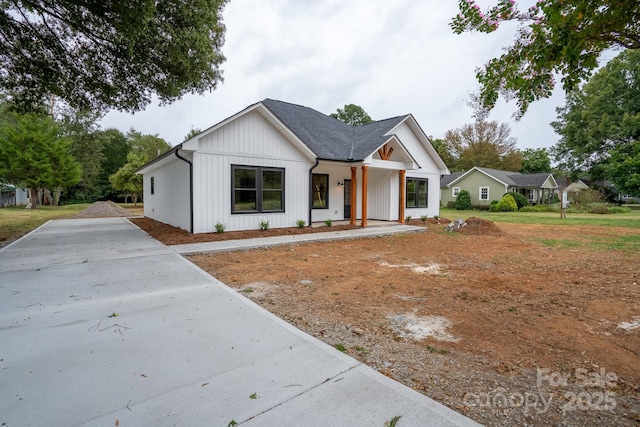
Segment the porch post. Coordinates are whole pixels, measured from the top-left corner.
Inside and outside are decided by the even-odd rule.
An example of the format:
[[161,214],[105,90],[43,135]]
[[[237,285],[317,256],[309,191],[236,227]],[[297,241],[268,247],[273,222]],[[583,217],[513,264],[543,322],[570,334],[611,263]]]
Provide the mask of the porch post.
[[399,190],[400,193],[399,198],[399,223],[404,225],[405,213],[405,178],[406,170],[399,170],[399,177],[400,183]]
[[351,167],[351,191],[350,198],[351,196],[350,205],[350,225],[356,225],[357,200],[357,183],[356,179],[357,167]]
[[368,176],[368,166],[362,166],[362,208],[361,210],[362,214],[361,225],[363,228],[367,226],[367,198]]

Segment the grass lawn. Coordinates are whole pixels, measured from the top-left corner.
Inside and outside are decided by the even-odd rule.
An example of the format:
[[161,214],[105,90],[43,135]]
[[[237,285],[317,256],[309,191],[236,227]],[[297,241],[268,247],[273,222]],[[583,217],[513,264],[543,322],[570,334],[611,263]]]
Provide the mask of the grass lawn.
[[546,212],[494,212],[479,210],[466,210],[462,211],[448,208],[440,208],[440,216],[451,220],[459,218],[466,219],[473,216],[492,221],[496,223],[504,222],[509,223],[535,224],[550,225],[581,225],[640,228],[640,210],[633,210],[629,213],[615,214],[592,214],[584,213],[576,214],[568,213],[566,218],[560,218],[560,213]]
[[86,208],[89,204],[76,204],[56,207],[48,206],[39,207],[36,209],[27,209],[23,206],[19,206],[0,208],[0,247],[6,240],[12,240],[27,233],[43,224],[49,220],[72,217]]

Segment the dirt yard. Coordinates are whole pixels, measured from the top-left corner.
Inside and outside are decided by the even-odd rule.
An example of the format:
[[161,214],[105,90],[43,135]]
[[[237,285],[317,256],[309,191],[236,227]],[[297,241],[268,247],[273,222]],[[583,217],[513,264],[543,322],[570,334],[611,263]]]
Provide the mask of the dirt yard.
[[[468,227],[457,233],[444,232],[444,224],[429,223],[425,232],[336,242],[316,243],[191,257],[192,261],[247,297],[301,329],[404,384],[485,425],[610,425],[639,426],[640,418],[640,257],[633,243],[619,249],[606,245],[612,235],[627,236],[636,243],[640,230],[622,228],[501,224],[470,218]],[[146,220],[133,220],[168,244],[185,243],[196,237]]]

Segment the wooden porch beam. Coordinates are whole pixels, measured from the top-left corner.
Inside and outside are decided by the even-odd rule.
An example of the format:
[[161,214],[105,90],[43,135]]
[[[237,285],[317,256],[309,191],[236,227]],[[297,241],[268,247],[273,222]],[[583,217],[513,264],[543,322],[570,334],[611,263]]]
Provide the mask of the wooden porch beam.
[[357,183],[356,179],[357,167],[351,167],[351,191],[350,198],[351,196],[350,205],[350,225],[356,225],[357,201]]
[[362,214],[361,225],[364,229],[367,225],[367,198],[368,176],[368,166],[362,166],[362,208],[361,210]]
[[399,212],[399,223],[404,225],[405,219],[405,180],[406,170],[400,170],[399,173]]

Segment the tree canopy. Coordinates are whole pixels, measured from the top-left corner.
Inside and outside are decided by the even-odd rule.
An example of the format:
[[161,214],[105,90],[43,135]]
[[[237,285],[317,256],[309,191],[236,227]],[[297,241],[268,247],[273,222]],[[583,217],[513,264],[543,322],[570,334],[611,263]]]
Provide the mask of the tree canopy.
[[472,124],[468,124],[458,129],[450,130],[445,133],[444,139],[447,148],[453,159],[453,163],[447,166],[453,171],[461,171],[470,169],[476,166],[511,171],[519,171],[522,166],[522,155],[516,148],[516,140],[510,136],[511,130],[506,123],[499,124],[495,121],[480,121]]
[[0,176],[0,181],[11,183],[29,188],[31,204],[27,207],[37,208],[35,201],[38,190],[44,188],[48,188],[53,190],[73,185],[80,180],[81,168],[79,164],[69,152],[71,140],[60,136],[58,125],[48,116],[39,115],[34,113],[24,114],[8,111],[3,111],[0,118]]
[[547,148],[539,148],[537,149],[525,149],[521,152],[522,156],[522,166],[519,172],[524,173],[551,172],[551,162]]
[[373,120],[363,108],[357,105],[353,104],[349,104],[344,106],[344,108],[338,108],[336,113],[331,113],[329,116],[344,122],[349,125],[354,126],[369,123],[373,121]]
[[621,192],[640,196],[640,50],[622,52],[601,69],[583,87],[567,96],[566,105],[558,110],[557,120],[551,124],[561,137],[554,149],[554,155],[563,168],[573,171],[587,171],[594,180],[610,179]]
[[220,65],[225,59],[221,51],[224,40],[225,27],[222,22],[222,10],[227,0],[193,0],[186,2],[160,2],[149,0],[133,2],[122,0],[102,1],[72,0],[57,2],[42,0],[0,1],[0,89],[9,94],[20,107],[27,111],[47,97],[57,96],[76,109],[102,111],[112,108],[132,112],[144,109],[155,93],[162,104],[173,102],[186,93],[200,93],[214,89],[222,79]]
[[456,34],[468,31],[495,32],[503,21],[519,21],[514,43],[498,58],[493,58],[475,72],[481,91],[475,97],[477,113],[481,117],[494,107],[500,94],[508,100],[516,99],[518,108],[516,115],[525,114],[531,102],[550,96],[555,85],[554,74],[562,75],[563,88],[568,92],[578,87],[579,83],[587,79],[598,65],[598,58],[603,51],[610,48],[640,49],[640,2],[633,0],[567,0],[563,1],[549,0],[539,0],[526,11],[520,11],[514,0],[498,0],[494,6],[483,12],[473,0],[458,0],[460,13],[449,24]]

